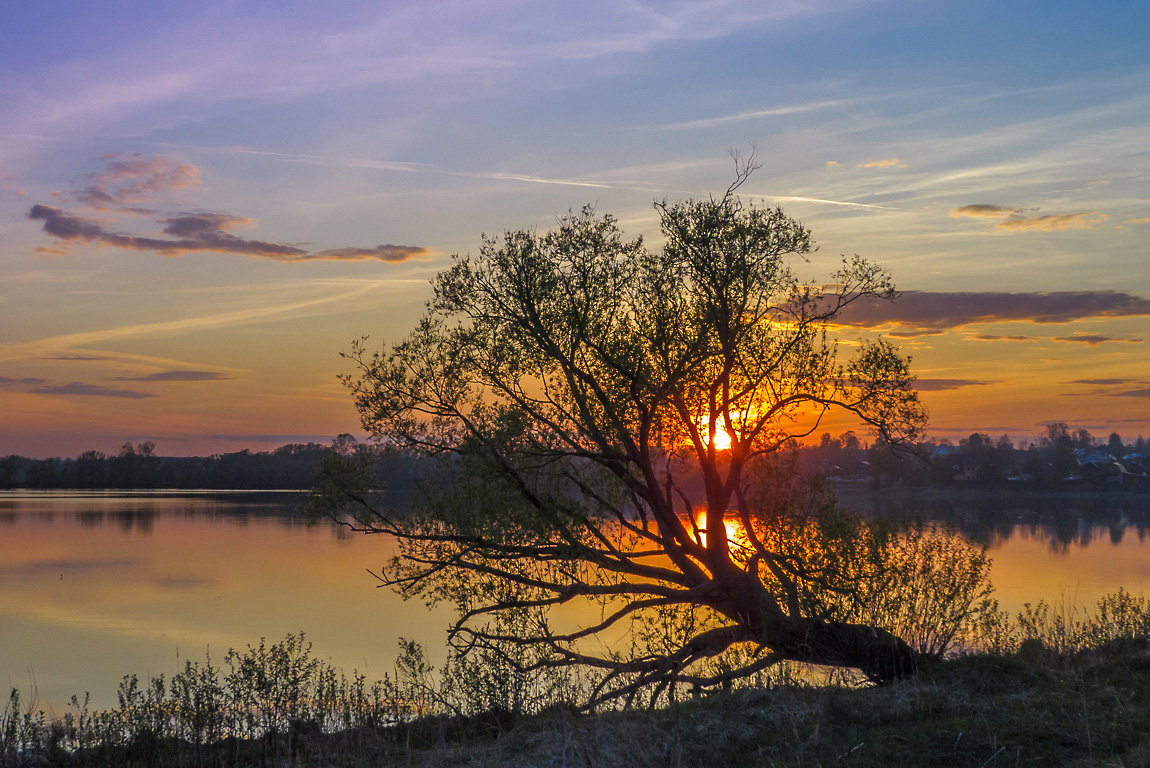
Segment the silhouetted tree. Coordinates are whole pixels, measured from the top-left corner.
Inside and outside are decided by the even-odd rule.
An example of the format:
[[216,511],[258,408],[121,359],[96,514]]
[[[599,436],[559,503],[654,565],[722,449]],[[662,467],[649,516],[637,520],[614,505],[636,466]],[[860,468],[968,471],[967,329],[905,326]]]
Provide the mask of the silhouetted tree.
[[[905,642],[884,629],[852,623],[848,597],[868,575],[875,542],[850,525],[820,527],[790,514],[757,493],[751,478],[761,463],[795,437],[811,434],[831,409],[851,413],[889,445],[918,436],[924,417],[906,358],[884,341],[862,342],[853,360],[840,365],[828,328],[852,302],[895,296],[888,273],[858,256],[845,260],[825,291],[794,275],[785,260],[812,252],[810,231],[780,210],[744,204],[734,193],[751,167],[742,165],[736,183],[720,198],[656,204],[666,244],[657,252],[623,236],[615,219],[587,209],[562,217],[551,232],[510,231],[500,238],[484,238],[478,257],[462,256],[436,278],[427,313],[406,341],[371,354],[360,341],[349,355],[359,370],[346,378],[365,429],[377,440],[422,454],[448,457],[439,502],[422,511],[392,511],[347,486],[357,527],[396,536],[403,552],[383,577],[404,592],[457,600],[463,612],[451,640],[469,647],[533,649],[524,667],[583,665],[603,672],[593,703],[682,682],[700,686],[725,684],[785,659],[858,668],[882,682],[913,670],[916,655]],[[596,651],[583,640],[611,634],[641,616],[675,625],[630,658]],[[587,600],[603,603],[604,618],[578,630],[556,628],[544,609]],[[691,666],[737,645],[746,652],[741,664],[707,676]]]
[[1048,470],[1044,479],[1049,482],[1062,480],[1077,470],[1078,464],[1073,452],[1076,445],[1076,439],[1071,434],[1067,425],[1062,422],[1055,422],[1047,425],[1047,433],[1042,442],[1048,453],[1047,466]]

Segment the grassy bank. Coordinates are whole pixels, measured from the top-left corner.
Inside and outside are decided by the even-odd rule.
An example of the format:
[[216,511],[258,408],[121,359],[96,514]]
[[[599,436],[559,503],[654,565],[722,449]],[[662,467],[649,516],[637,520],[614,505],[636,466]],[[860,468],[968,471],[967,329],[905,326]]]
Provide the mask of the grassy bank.
[[5,765],[230,765],[589,766],[833,766],[954,765],[958,766],[1071,765],[1150,766],[1150,643],[1135,639],[1061,657],[1032,643],[1015,654],[970,656],[928,667],[915,679],[882,688],[749,690],[718,695],[656,711],[614,712],[581,716],[557,708],[529,717],[426,718],[404,726],[350,729],[322,735],[313,722],[297,721],[261,738],[226,738],[211,744],[197,744],[171,736],[144,734],[113,744],[88,745],[78,752],[46,749],[22,757],[7,752]]
[[[926,663],[914,678],[884,687],[815,687],[794,676],[776,676],[770,686],[726,692],[657,709],[578,714],[563,706],[528,707],[518,714],[485,707],[490,691],[477,686],[491,670],[473,670],[453,688],[435,676],[412,646],[399,658],[393,675],[371,684],[360,675],[347,676],[313,656],[302,634],[228,653],[219,664],[189,662],[181,674],[144,681],[128,675],[119,689],[117,709],[93,712],[78,698],[62,713],[47,714],[25,703],[17,690],[0,710],[0,766],[424,766],[658,766],[831,766],[954,765],[959,766],[1074,765],[1150,766],[1150,601],[1121,591],[1103,599],[1092,617],[1065,616],[1039,604],[1002,626],[995,651]],[[472,698],[459,698],[461,681]]]

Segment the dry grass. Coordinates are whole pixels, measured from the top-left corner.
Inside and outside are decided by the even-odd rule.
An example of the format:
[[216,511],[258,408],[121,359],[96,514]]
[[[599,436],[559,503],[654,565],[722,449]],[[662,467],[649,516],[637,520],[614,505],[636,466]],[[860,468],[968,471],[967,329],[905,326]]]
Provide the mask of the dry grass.
[[0,710],[0,766],[369,766],[523,766],[556,767],[833,766],[963,765],[976,766],[1150,766],[1150,602],[1121,592],[1103,599],[1095,615],[1077,619],[1040,607],[1024,612],[998,651],[927,664],[916,678],[881,688],[813,686],[792,675],[771,687],[728,692],[664,708],[579,715],[559,704],[527,716],[499,710],[468,716],[427,716],[424,668],[370,685],[359,676],[346,677],[313,657],[301,635],[227,655],[222,665],[192,664],[172,680],[124,678],[118,709],[92,713],[78,700],[60,720],[25,708],[17,691]]

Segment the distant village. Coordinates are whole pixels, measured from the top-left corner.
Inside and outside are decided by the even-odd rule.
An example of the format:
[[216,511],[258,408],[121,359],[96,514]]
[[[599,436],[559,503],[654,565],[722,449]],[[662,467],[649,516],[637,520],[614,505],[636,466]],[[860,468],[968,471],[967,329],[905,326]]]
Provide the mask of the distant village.
[[974,433],[955,444],[948,441],[929,441],[921,443],[914,449],[891,449],[881,444],[864,445],[850,432],[834,438],[824,433],[819,444],[799,450],[799,464],[804,474],[821,475],[833,483],[870,484],[877,487],[901,485],[1007,485],[1036,487],[1048,490],[1073,486],[1150,488],[1150,452],[1143,436],[1127,444],[1117,432],[1104,439],[1096,438],[1084,429],[1070,430],[1065,423],[1052,423],[1041,438],[1016,446],[1006,434],[996,439],[982,433]]
[[[977,432],[958,442],[930,441],[894,449],[880,442],[867,444],[851,431],[835,437],[825,432],[817,443],[782,450],[775,459],[781,466],[804,476],[825,478],[828,484],[879,488],[905,486],[1009,486],[1051,490],[1076,487],[1150,489],[1150,451],[1143,436],[1127,443],[1116,432],[1101,440],[1083,429],[1072,430],[1064,423],[1054,423],[1040,439],[1016,446],[1006,435],[996,438]],[[319,466],[330,452],[368,451],[375,454],[379,481],[395,490],[412,488],[413,479],[421,474],[419,459],[359,443],[350,435],[341,435],[329,445],[314,442],[290,444],[265,452],[240,451],[203,457],[165,457],[157,454],[154,442],[125,443],[115,455],[90,450],[75,458],[34,459],[13,455],[0,458],[0,488],[308,490],[313,486]]]

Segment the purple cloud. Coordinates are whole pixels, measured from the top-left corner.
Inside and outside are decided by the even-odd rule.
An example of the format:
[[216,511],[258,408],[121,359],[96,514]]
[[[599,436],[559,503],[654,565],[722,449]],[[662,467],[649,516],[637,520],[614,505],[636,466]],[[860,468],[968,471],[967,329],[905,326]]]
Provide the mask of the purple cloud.
[[0,376],[0,385],[32,386],[45,384],[47,380],[40,378],[26,377],[18,379],[4,376]]
[[38,359],[46,360],[79,361],[104,361],[112,359],[106,356],[81,353],[60,353],[49,356],[43,356]]
[[1140,343],[1143,339],[1117,338],[1094,334],[1087,334],[1077,333],[1068,337],[1054,337],[1054,341],[1069,342],[1076,342],[1085,343],[1092,346],[1106,342],[1119,342]]
[[1118,385],[1131,383],[1134,380],[1126,379],[1120,379],[1112,378],[1108,379],[1104,378],[1102,379],[1090,379],[1074,380],[1068,383],[1075,384],[1102,385]]
[[29,209],[28,218],[43,221],[43,231],[65,242],[84,242],[130,250],[151,251],[167,256],[177,256],[193,252],[213,252],[269,258],[281,261],[360,260],[379,260],[392,263],[425,258],[432,253],[424,247],[392,245],[380,245],[370,249],[348,248],[311,252],[292,245],[240,238],[228,230],[249,224],[251,220],[224,213],[190,213],[156,220],[170,239],[119,233],[107,229],[98,221],[70,214],[58,208],[38,204]]
[[91,184],[77,195],[78,200],[91,207],[101,209],[120,207],[130,203],[146,202],[167,191],[195,187],[199,182],[199,170],[195,166],[160,156],[146,156],[140,153],[117,153],[102,156],[107,162],[106,168],[88,176]]
[[938,391],[954,389],[970,386],[984,386],[992,384],[997,382],[985,380],[959,379],[927,378],[920,378],[915,381],[913,386],[916,390],[923,391]]
[[[906,291],[893,301],[859,301],[847,307],[838,319],[840,323],[862,327],[873,327],[891,324],[897,324],[921,330],[942,330],[978,323],[1013,322],[1062,323],[1083,319],[1150,315],[1150,299],[1123,292],[1111,291],[1085,291],[1017,293],[981,292],[940,292]],[[990,337],[985,340],[997,339],[1024,340],[1026,337]]]
[[978,334],[972,338],[977,340],[990,341],[1015,341],[1019,342],[1026,341],[1035,341],[1035,338],[1023,335],[1012,335],[1006,336],[1000,335]]
[[195,187],[199,182],[199,171],[195,166],[168,158],[129,153],[105,155],[106,167],[88,177],[90,184],[76,195],[76,200],[90,208],[151,218],[160,228],[163,236],[146,233],[116,231],[103,221],[79,215],[54,206],[35,204],[28,212],[28,219],[43,221],[43,231],[58,239],[54,247],[38,247],[35,251],[47,256],[65,254],[67,244],[86,243],[129,250],[150,251],[169,257],[198,252],[215,252],[290,261],[380,261],[396,263],[429,257],[433,252],[425,247],[387,244],[366,248],[349,246],[312,252],[297,245],[243,238],[234,233],[235,229],[254,224],[250,219],[222,212],[188,212],[165,216],[154,209],[130,204],[156,200],[171,191]]
[[162,382],[220,381],[232,378],[220,372],[210,371],[197,371],[175,370],[155,373],[143,376],[131,377],[115,377],[110,380],[119,381]]
[[1019,209],[1006,207],[990,204],[971,204],[952,209],[949,214],[954,218],[964,217],[985,218],[1004,218],[1016,213]]
[[1023,231],[1027,230],[1052,231],[1089,228],[1105,222],[1109,216],[1099,211],[1092,211],[1067,214],[1055,214],[1036,216],[1025,215],[1023,209],[1006,207],[990,204],[971,204],[952,209],[949,214],[954,218],[966,217],[1002,219],[995,225],[995,229],[1010,231]]
[[135,399],[153,398],[158,396],[151,393],[111,388],[77,382],[72,382],[64,385],[56,385],[39,387],[29,391],[36,394],[71,396],[90,396]]
[[1111,396],[1126,397],[1138,397],[1143,398],[1150,397],[1150,388],[1140,388],[1142,389],[1137,389],[1111,393]]

